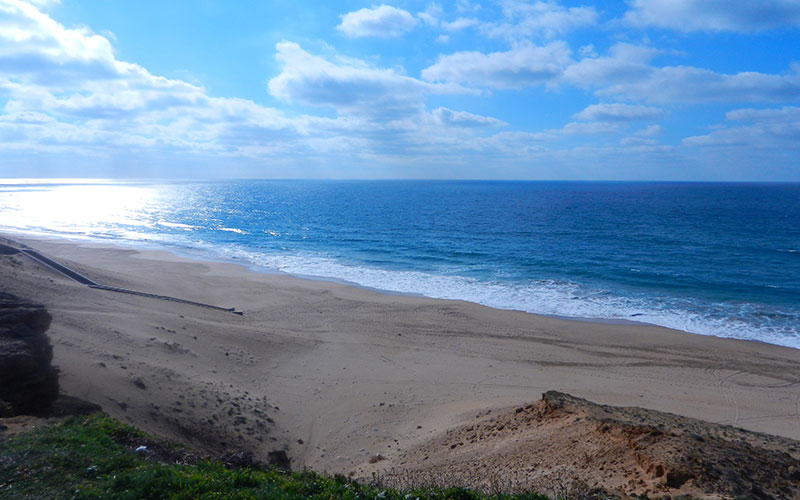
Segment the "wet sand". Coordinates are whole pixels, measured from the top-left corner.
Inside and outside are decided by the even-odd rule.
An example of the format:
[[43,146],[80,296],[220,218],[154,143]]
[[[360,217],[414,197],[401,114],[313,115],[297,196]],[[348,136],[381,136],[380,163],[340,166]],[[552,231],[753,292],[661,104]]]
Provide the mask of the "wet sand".
[[101,405],[107,412],[157,434],[177,438],[212,452],[245,447],[263,454],[285,448],[294,466],[364,476],[377,468],[369,459],[379,452],[390,465],[393,459],[488,410],[498,411],[536,401],[544,391],[557,390],[602,404],[642,407],[800,440],[800,351],[767,344],[695,335],[647,325],[588,323],[493,309],[467,302],[389,295],[329,282],[255,273],[235,264],[189,260],[163,252],[8,235],[102,284],[237,309],[241,314],[86,287],[18,254],[0,256],[0,283],[11,293],[44,304],[53,316],[50,334],[64,392]]

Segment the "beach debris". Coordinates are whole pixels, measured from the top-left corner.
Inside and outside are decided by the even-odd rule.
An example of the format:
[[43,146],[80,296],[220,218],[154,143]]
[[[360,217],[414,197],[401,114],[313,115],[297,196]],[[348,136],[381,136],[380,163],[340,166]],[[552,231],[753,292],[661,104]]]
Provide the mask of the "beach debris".
[[140,445],[133,451],[136,453],[143,453],[147,452],[148,448],[144,445]]

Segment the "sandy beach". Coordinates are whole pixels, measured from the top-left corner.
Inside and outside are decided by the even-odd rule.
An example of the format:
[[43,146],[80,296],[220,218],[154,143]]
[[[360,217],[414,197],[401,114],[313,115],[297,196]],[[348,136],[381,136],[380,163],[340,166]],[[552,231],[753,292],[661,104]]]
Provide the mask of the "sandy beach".
[[[364,476],[393,464],[394,458],[490,410],[501,411],[538,400],[544,391],[557,390],[601,404],[642,407],[800,440],[800,351],[756,342],[714,338],[638,324],[622,325],[570,321],[490,308],[470,303],[383,294],[335,283],[256,273],[236,264],[190,260],[159,251],[140,251],[104,245],[7,235],[103,284],[233,308],[244,314],[89,288],[19,255],[2,257],[0,280],[7,291],[45,305],[53,316],[50,331],[63,392],[100,404],[106,412],[159,435],[181,439],[210,452],[242,447],[261,452],[285,448],[295,467]],[[377,453],[386,460],[369,463]]]

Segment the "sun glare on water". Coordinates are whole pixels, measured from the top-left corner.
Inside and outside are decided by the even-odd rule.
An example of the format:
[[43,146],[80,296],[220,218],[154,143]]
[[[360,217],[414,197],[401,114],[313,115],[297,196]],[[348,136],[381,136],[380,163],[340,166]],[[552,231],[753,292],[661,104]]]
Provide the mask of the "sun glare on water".
[[[123,226],[144,226],[149,224],[144,214],[154,201],[156,190],[152,187],[144,185],[110,185],[99,183],[61,184],[57,185],[27,184],[0,184],[0,227],[29,231],[42,231],[47,230],[80,235],[93,233],[99,227],[109,228],[118,227],[121,231]],[[126,233],[127,237],[134,236]]]

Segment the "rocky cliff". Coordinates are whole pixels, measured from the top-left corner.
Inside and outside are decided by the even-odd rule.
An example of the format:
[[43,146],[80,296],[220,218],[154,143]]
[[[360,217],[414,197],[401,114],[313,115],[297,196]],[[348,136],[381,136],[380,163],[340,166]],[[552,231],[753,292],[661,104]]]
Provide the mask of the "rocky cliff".
[[52,348],[49,337],[45,334],[50,324],[51,316],[43,306],[31,303],[4,292],[0,292],[0,417],[21,414],[37,414],[47,410],[52,402],[58,395],[58,370],[51,365],[52,357]]

